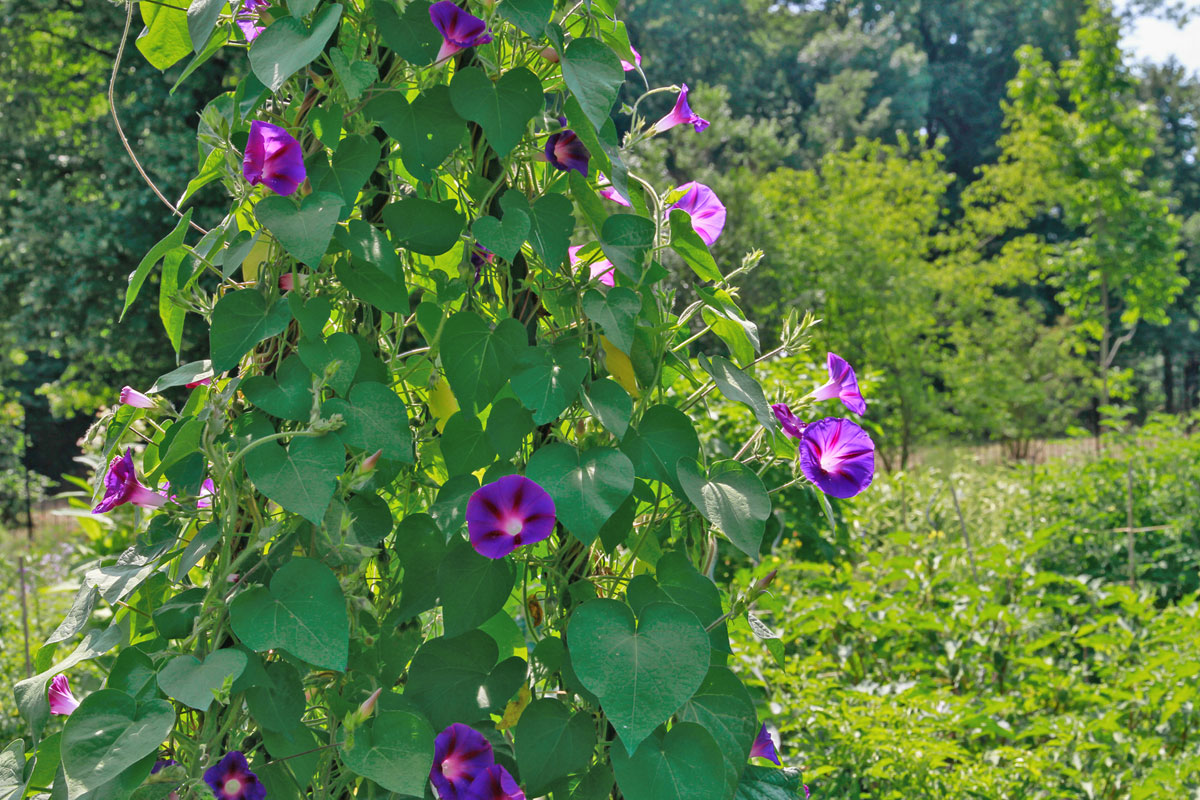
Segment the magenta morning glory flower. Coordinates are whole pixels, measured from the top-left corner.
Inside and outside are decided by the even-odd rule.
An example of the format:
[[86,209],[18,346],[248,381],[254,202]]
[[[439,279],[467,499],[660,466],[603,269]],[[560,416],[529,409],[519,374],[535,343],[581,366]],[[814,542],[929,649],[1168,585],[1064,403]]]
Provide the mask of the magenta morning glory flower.
[[146,395],[126,385],[121,388],[120,395],[120,402],[124,405],[145,409],[153,408],[155,404],[154,400]]
[[[599,280],[601,284],[611,287],[615,286],[614,265],[608,259],[600,259],[590,263],[590,278]],[[569,254],[570,262],[573,268],[578,267],[580,263],[579,252],[584,246],[574,246],[569,248]]]
[[485,21],[472,15],[450,0],[441,0],[430,7],[431,20],[443,37],[443,43],[437,55],[436,61],[440,62],[464,49],[492,42],[492,36],[488,33]]
[[695,113],[688,104],[688,88],[686,84],[682,84],[674,107],[671,112],[655,123],[653,130],[657,133],[662,133],[678,125],[685,124],[691,124],[696,132],[702,132],[708,127],[710,123]]
[[495,763],[491,745],[484,736],[467,725],[455,722],[435,737],[435,753],[430,779],[440,800],[467,800],[470,796],[468,791],[474,780]]
[[525,794],[509,772],[502,766],[494,763],[477,776],[468,789],[466,796],[471,800],[525,800]]
[[667,210],[680,209],[690,214],[692,225],[696,232],[707,245],[711,246],[722,233],[726,220],[726,208],[709,186],[693,181],[678,188],[685,193]]
[[252,42],[264,30],[263,26],[258,25],[259,18],[262,10],[269,6],[269,2],[265,0],[245,0],[235,19],[237,25],[241,30],[247,42]]
[[48,699],[51,714],[68,716],[81,704],[72,694],[67,676],[63,674],[59,674],[52,679],[48,690]]
[[631,45],[630,48],[634,56],[635,61],[633,64],[621,58],[621,64],[624,71],[629,72],[634,70],[641,66],[642,58],[639,51]]
[[306,178],[302,149],[298,141],[283,128],[263,121],[253,121],[251,127],[244,156],[243,175],[251,185],[264,184],[278,194],[286,196],[294,193]]
[[250,770],[245,756],[240,751],[231,751],[217,764],[205,771],[204,778],[212,790],[217,800],[263,800],[266,796],[266,788]]
[[601,172],[598,174],[599,186],[598,190],[599,194],[607,199],[625,207],[631,207],[631,203],[627,198],[620,194],[613,184]]
[[855,372],[848,362],[831,352],[827,353],[827,365],[829,381],[810,394],[815,400],[823,400],[837,398],[852,412],[861,416],[866,412],[866,403],[860,392]]
[[167,497],[151,490],[140,483],[137,478],[132,458],[131,450],[127,449],[123,456],[113,457],[104,480],[105,492],[101,501],[92,510],[93,514],[106,513],[116,507],[128,503],[147,508],[156,508],[167,502]]
[[534,481],[519,475],[509,475],[481,487],[469,499],[466,514],[469,538],[476,551],[488,558],[497,559],[506,556],[519,546],[539,542],[549,537],[556,521],[554,501],[546,491]]
[[836,498],[848,498],[857,495],[871,484],[875,470],[874,443],[866,432],[851,420],[840,418],[824,418],[805,427],[800,446],[800,464],[802,473],[823,492]]
[[750,753],[750,757],[755,757],[764,758],[774,762],[777,766],[781,766],[781,762],[778,756],[774,742],[769,732],[764,722],[752,746]]
[[205,378],[198,381],[192,382],[187,383],[185,387],[189,389],[195,388],[202,385],[211,385],[212,379],[211,377],[209,378]]
[[780,403],[771,405],[772,411],[779,422],[785,434],[792,438],[798,439],[802,438],[806,423],[798,419],[787,404]]
[[560,170],[565,171],[575,170],[587,178],[589,168],[590,154],[576,133],[568,128],[549,136],[545,146],[545,156],[551,165]]

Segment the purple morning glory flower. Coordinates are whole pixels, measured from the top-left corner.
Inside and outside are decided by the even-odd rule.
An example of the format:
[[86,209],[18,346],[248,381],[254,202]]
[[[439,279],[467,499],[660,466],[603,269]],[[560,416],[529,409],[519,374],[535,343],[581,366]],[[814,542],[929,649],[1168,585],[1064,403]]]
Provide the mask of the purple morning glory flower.
[[474,271],[474,283],[478,282],[485,268],[494,265],[495,259],[495,255],[487,248],[477,242],[472,245],[470,252],[470,258]]
[[466,514],[469,536],[472,546],[483,556],[494,559],[502,558],[520,546],[539,542],[549,537],[556,521],[554,501],[546,491],[534,481],[519,475],[509,475],[479,488],[469,499]]
[[806,424],[795,416],[787,404],[780,403],[771,405],[771,407],[785,434],[791,438],[800,439],[802,438]]
[[168,501],[166,496],[148,489],[138,481],[132,458],[131,450],[127,449],[123,456],[113,457],[104,480],[105,492],[100,502],[92,510],[93,514],[107,513],[118,506],[128,503],[147,508],[156,508]]
[[668,210],[681,209],[690,215],[692,224],[696,232],[707,245],[711,246],[722,233],[726,220],[726,208],[709,186],[693,181],[678,188],[685,192]]
[[[590,263],[590,278],[598,279],[601,284],[611,287],[615,286],[614,265],[608,259],[600,259]],[[583,246],[574,246],[569,248],[569,259],[573,268],[580,266],[580,259],[578,255]]]
[[307,178],[303,160],[303,153],[299,142],[283,128],[263,121],[252,122],[243,162],[243,176],[252,185],[264,184],[279,195],[292,195]]
[[635,61],[633,64],[621,58],[621,64],[624,71],[629,72],[634,70],[641,66],[642,61],[642,57],[639,51],[631,45],[630,48],[634,56]]
[[51,714],[69,716],[80,704],[71,691],[68,679],[65,674],[59,674],[52,679],[48,690],[48,699]]
[[236,15],[235,20],[237,25],[241,30],[247,42],[252,42],[264,30],[263,26],[258,25],[261,11],[269,6],[268,0],[245,0],[240,11]]
[[837,498],[853,497],[866,489],[872,482],[875,470],[875,445],[867,433],[859,426],[850,420],[842,418],[824,418],[805,427],[800,446],[800,464],[802,473],[823,492]]
[[550,164],[559,170],[566,171],[574,170],[587,177],[589,168],[590,154],[575,132],[569,129],[565,129],[548,137],[545,147],[545,155]]
[[764,722],[752,746],[750,757],[755,757],[764,758],[774,762],[777,766],[781,766],[781,762],[778,756],[774,742]]
[[613,184],[602,173],[598,173],[599,184],[598,193],[607,199],[625,207],[631,207],[631,203],[629,199],[620,194]]
[[855,372],[848,362],[830,351],[827,355],[827,365],[829,381],[810,394],[815,400],[840,399],[847,409],[860,416],[866,413],[866,403],[860,392]]
[[491,745],[484,736],[467,725],[454,723],[442,731],[435,739],[435,753],[430,779],[440,800],[466,800],[470,797],[469,790],[473,781],[495,763]]
[[153,775],[170,766],[177,765],[178,762],[173,759],[167,758],[169,759],[160,759],[155,762],[150,774]]
[[441,0],[430,7],[431,20],[443,37],[443,43],[437,55],[436,62],[440,62],[464,49],[492,42],[492,36],[488,33],[485,21],[469,13],[450,0]]
[[126,385],[121,388],[120,395],[120,400],[121,404],[143,409],[153,408],[155,404],[154,400],[146,395]]
[[263,800],[266,796],[266,788],[250,770],[247,760],[240,751],[231,751],[217,764],[205,771],[204,778],[212,790],[217,800]]
[[525,794],[509,772],[502,766],[498,764],[493,764],[477,776],[468,789],[466,797],[470,800],[525,800]]
[[702,132],[708,127],[710,123],[695,113],[688,104],[688,88],[686,84],[682,84],[674,107],[671,112],[655,123],[653,130],[657,133],[662,133],[678,125],[685,124],[691,124],[696,132]]

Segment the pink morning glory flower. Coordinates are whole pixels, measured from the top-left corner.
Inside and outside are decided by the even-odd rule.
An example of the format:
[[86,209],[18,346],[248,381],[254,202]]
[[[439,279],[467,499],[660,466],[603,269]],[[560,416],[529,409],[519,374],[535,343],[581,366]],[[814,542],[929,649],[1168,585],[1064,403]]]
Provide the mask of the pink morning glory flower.
[[629,199],[620,194],[613,184],[602,173],[598,173],[599,184],[598,193],[607,199],[625,207],[631,207],[631,203]]
[[751,748],[750,757],[755,757],[764,758],[774,762],[777,766],[781,766],[781,762],[778,756],[774,742],[764,722]]
[[217,764],[205,771],[204,778],[212,790],[217,800],[263,800],[266,796],[266,788],[250,770],[245,756],[240,751],[231,751]]
[[[601,284],[611,287],[615,286],[614,272],[615,268],[611,261],[602,258],[590,263],[590,278],[598,279]],[[578,267],[580,263],[579,252],[584,246],[574,246],[569,248],[569,259],[573,268]]]
[[509,475],[481,487],[469,499],[466,515],[469,536],[472,546],[483,556],[494,559],[502,558],[520,546],[539,542],[549,537],[556,521],[554,501],[546,491],[534,481],[519,475]]
[[787,404],[780,403],[771,405],[772,411],[779,422],[785,434],[791,438],[800,439],[802,438],[806,423],[798,419]]
[[197,508],[202,509],[211,508],[216,494],[215,485],[211,478],[207,478],[202,482],[198,500],[197,501]]
[[299,142],[283,128],[263,121],[252,122],[243,162],[243,176],[252,185],[264,184],[277,194],[286,196],[294,193],[307,177],[303,161],[303,153]]
[[842,418],[825,418],[812,423],[805,428],[800,447],[800,464],[802,473],[823,492],[837,498],[853,497],[866,489],[872,482],[875,470],[875,446],[867,432],[850,420]]
[[493,764],[484,770],[471,784],[467,793],[468,800],[525,800],[525,795],[515,780],[505,768],[498,764]]
[[470,797],[469,790],[473,781],[495,763],[491,745],[484,736],[467,725],[455,722],[435,737],[435,753],[430,778],[440,800],[466,800]]
[[829,381],[810,394],[815,400],[840,399],[847,409],[860,416],[866,413],[866,403],[860,392],[855,372],[848,362],[830,351],[827,355],[827,365]]
[[441,0],[430,7],[431,20],[443,38],[443,43],[437,55],[436,61],[440,62],[464,49],[492,42],[492,36],[488,33],[485,21],[469,13],[450,0]]
[[565,129],[549,136],[545,146],[545,156],[551,165],[560,170],[565,171],[575,170],[587,178],[589,168],[590,154],[575,132],[569,129]]
[[120,402],[125,405],[143,409],[153,408],[156,405],[153,399],[127,385],[122,387],[120,394]]
[[93,514],[107,513],[118,506],[129,503],[146,508],[156,508],[166,503],[168,498],[164,495],[153,491],[143,485],[138,481],[132,458],[131,449],[127,449],[123,456],[114,457],[109,466],[104,482],[105,491],[102,499],[92,510]]
[[633,64],[621,58],[621,64],[624,71],[628,72],[633,71],[640,67],[642,62],[642,57],[639,51],[631,45],[630,48],[634,56],[635,61]]
[[702,132],[708,127],[710,123],[695,113],[688,104],[688,88],[686,84],[682,84],[674,107],[671,112],[655,123],[653,130],[657,133],[662,133],[678,125],[685,124],[691,124],[696,132]]
[[253,42],[264,29],[258,23],[262,10],[269,6],[268,0],[245,0],[235,19],[237,25],[241,30],[247,42]]
[[685,193],[667,210],[680,209],[690,214],[692,224],[696,232],[707,245],[711,246],[721,234],[726,222],[726,208],[709,186],[693,181],[678,188]]
[[79,707],[80,703],[72,694],[67,676],[63,674],[59,674],[52,679],[48,690],[48,698],[51,714],[68,716]]

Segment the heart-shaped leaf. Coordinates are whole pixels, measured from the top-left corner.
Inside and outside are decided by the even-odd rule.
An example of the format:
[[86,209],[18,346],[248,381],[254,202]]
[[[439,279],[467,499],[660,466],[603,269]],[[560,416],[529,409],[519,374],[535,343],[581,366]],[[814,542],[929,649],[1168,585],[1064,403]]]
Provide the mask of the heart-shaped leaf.
[[747,689],[732,671],[725,667],[713,666],[699,690],[676,714],[677,721],[697,723],[712,735],[721,750],[725,767],[726,798],[734,792],[749,757],[752,744],[759,728],[754,703]]
[[230,617],[233,631],[246,646],[257,652],[280,648],[316,667],[341,671],[345,669],[349,645],[349,623],[344,596],[337,578],[329,568],[317,561],[305,558],[293,558],[275,573],[268,588],[259,586],[239,594],[230,605]]
[[552,349],[540,348],[526,350],[519,360],[516,373],[511,380],[513,390],[526,408],[532,411],[535,424],[542,425],[555,419],[574,402],[589,368],[588,361],[578,356],[576,347],[567,345]]
[[211,652],[203,661],[191,655],[177,656],[163,666],[157,676],[158,686],[166,695],[189,707],[205,712],[214,701],[214,693],[240,676],[248,664],[247,654],[231,647]]
[[511,189],[500,198],[506,215],[518,211],[528,215],[531,223],[528,239],[533,248],[542,259],[547,268],[556,272],[561,266],[568,255],[570,242],[575,225],[572,202],[564,195],[555,193],[547,194],[540,198],[531,206],[524,195]]
[[[344,202],[339,216],[343,219],[349,217],[353,210],[355,201],[360,191],[379,163],[381,156],[380,142],[371,136],[354,135],[345,137],[338,145],[330,166],[323,164],[309,173],[309,177],[316,192],[327,192],[337,196]],[[334,49],[335,54],[342,51]]]
[[257,489],[286,510],[297,514],[314,523],[320,523],[336,488],[336,479],[343,471],[345,464],[345,450],[337,436],[326,435],[318,437],[295,437],[286,449],[275,442],[268,442],[249,451],[244,458],[247,473]]
[[345,91],[350,101],[356,101],[370,85],[379,78],[378,69],[371,63],[362,61],[352,61],[341,48],[333,48],[329,52],[331,62],[335,75]]
[[448,201],[441,203],[410,196],[385,206],[382,213],[383,218],[399,245],[424,255],[436,256],[448,252],[458,241],[466,220],[458,213],[455,201]]
[[289,663],[280,661],[268,664],[265,669],[266,680],[263,685],[254,686],[246,690],[246,699],[249,710],[255,721],[265,729],[280,733],[286,733],[294,729],[300,722],[306,707],[306,701],[302,679],[297,669]]
[[382,94],[367,105],[365,111],[366,115],[379,121],[385,132],[399,143],[404,166],[419,180],[429,182],[433,177],[432,170],[437,168],[462,142],[465,129],[465,122],[455,111],[451,101],[449,86],[437,85],[426,90],[410,103],[399,93]]
[[544,795],[551,784],[573,773],[584,771],[589,765],[596,742],[595,728],[590,716],[582,711],[573,715],[561,701],[550,699],[541,699],[533,702],[523,711],[515,730],[516,756],[522,780],[530,796]]
[[496,8],[499,14],[520,28],[534,38],[540,38],[544,35],[546,26],[552,15],[554,7],[554,0],[507,0]]
[[332,334],[325,340],[306,340],[301,342],[297,349],[297,354],[306,367],[316,376],[325,376],[328,383],[339,395],[345,396],[349,391],[361,361],[362,355],[356,340],[349,334],[340,331]]
[[383,459],[412,463],[414,459],[412,437],[404,403],[390,387],[378,383],[367,382],[356,384],[351,391],[348,400],[333,397],[322,405],[322,415],[327,418],[334,414],[341,414],[346,424],[337,434],[346,445],[371,453],[381,449]]
[[699,725],[689,722],[679,722],[666,735],[658,733],[643,743],[631,757],[615,749],[611,751],[613,768],[618,786],[626,800],[721,800],[726,796],[721,749],[710,733]]
[[480,244],[506,261],[512,261],[529,235],[531,224],[528,214],[518,208],[506,211],[502,220],[490,216],[477,219],[472,226],[472,234]]
[[496,454],[489,439],[476,416],[469,412],[459,411],[448,420],[442,435],[441,448],[448,472],[451,476],[474,472],[490,465],[496,458]]
[[483,129],[492,148],[502,157],[507,156],[523,137],[529,122],[543,107],[544,102],[541,81],[525,67],[518,67],[508,71],[495,82],[480,68],[467,68],[456,73],[450,85],[450,97],[455,110],[462,118],[478,123]]
[[586,409],[600,421],[602,425],[618,438],[624,437],[628,429],[633,409],[632,399],[626,391],[614,381],[605,378],[593,382],[583,394],[583,402]]
[[379,269],[388,279],[403,283],[404,277],[396,250],[382,229],[374,226],[360,219],[352,219],[344,227],[340,226],[335,230],[335,238],[339,245],[349,251],[354,260],[368,263]]
[[504,397],[494,403],[488,418],[486,431],[487,437],[497,456],[504,459],[511,458],[517,451],[526,437],[533,431],[534,427],[532,416],[528,410],[524,408],[518,400],[512,397]]
[[472,724],[503,708],[526,679],[527,665],[523,659],[513,657],[496,664],[500,652],[495,640],[485,632],[477,630],[451,639],[440,637],[429,640],[422,645],[412,660],[404,695],[421,709],[436,729],[440,730],[455,722]]
[[320,55],[327,41],[336,29],[342,12],[342,5],[334,3],[324,7],[314,20],[311,30],[307,29],[299,19],[290,16],[274,20],[255,40],[250,48],[249,57],[251,69],[256,77],[273,92],[277,92],[291,75],[306,66]]
[[329,300],[324,297],[314,297],[306,299],[298,292],[293,292],[288,294],[288,304],[294,317],[299,324],[302,333],[307,339],[318,340],[323,337],[323,330],[332,310]]
[[616,287],[608,290],[606,295],[592,288],[586,292],[582,301],[584,310],[588,317],[601,326],[606,337],[627,354],[631,353],[637,317],[643,307],[640,296],[632,290],[624,287]]
[[190,36],[186,9],[181,7],[147,3],[145,7],[139,6],[140,14],[146,27],[136,40],[135,45],[152,65],[160,70],[165,70],[193,51],[193,47]]
[[447,355],[442,361],[448,382],[462,409],[480,410],[489,404],[510,376],[518,356],[527,347],[525,329],[516,319],[504,319],[493,331],[482,318],[470,311],[459,311],[444,323],[440,346],[441,352]]
[[[567,633],[567,642],[573,668],[584,687],[598,697],[603,708],[626,748],[631,752],[686,702],[701,685],[708,671],[710,655],[709,637],[694,613],[683,607],[668,603],[654,603],[646,607],[636,625],[633,612],[628,606],[615,600],[602,599],[584,603],[572,612]],[[724,786],[723,773],[717,772],[718,784]]]
[[74,784],[86,790],[92,790],[116,778],[125,770],[156,751],[172,732],[176,718],[172,706],[165,700],[153,700],[139,705],[131,695],[115,689],[103,689],[87,695],[65,724],[61,741],[61,757],[66,776]]
[[437,571],[437,587],[442,600],[445,636],[454,637],[475,629],[503,608],[515,584],[515,569],[508,559],[490,559],[476,553],[469,542],[457,536],[451,543],[446,557]]
[[328,247],[344,204],[343,197],[328,191],[313,193],[304,199],[298,208],[290,198],[275,196],[262,199],[255,207],[255,216],[275,237],[291,255],[301,262],[313,267],[318,267]]
[[431,1],[427,0],[415,0],[405,7],[403,14],[398,13],[391,0],[374,0],[371,7],[374,18],[385,43],[411,64],[421,66],[431,63],[435,57],[442,40],[436,28],[430,22]]
[[226,0],[196,0],[188,6],[186,14],[188,33],[195,53],[199,53],[203,50],[219,18]]
[[[26,788],[28,783],[24,778],[26,764],[25,751],[25,745],[23,739],[16,739],[0,752],[0,800],[19,800],[24,797]],[[48,754],[45,750],[47,741],[43,741],[40,745],[37,752],[37,764]]]
[[313,405],[312,376],[299,357],[293,354],[284,359],[277,370],[275,376],[260,375],[252,376],[243,381],[239,388],[249,401],[257,407],[277,418],[295,421],[306,421],[310,418]]
[[342,744],[340,749],[345,765],[355,773],[371,780],[388,790],[403,795],[418,797],[423,795],[434,757],[434,733],[428,722],[417,714],[405,711],[388,710],[379,712],[370,723],[355,730],[352,748]]
[[621,448],[633,461],[637,476],[668,483],[674,490],[680,490],[676,469],[677,460],[684,457],[695,458],[699,452],[699,439],[688,416],[672,406],[658,405],[649,409],[643,416],[636,430],[629,431],[622,442]]
[[210,334],[210,345],[212,368],[217,373],[232,369],[247,352],[264,339],[281,333],[286,327],[290,318],[287,302],[279,298],[269,307],[262,293],[254,289],[245,289],[229,293],[220,299],[213,310]]
[[566,528],[583,542],[590,545],[604,525],[634,490],[634,468],[628,458],[618,450],[611,448],[594,448],[581,452],[564,443],[551,443],[536,450],[528,463],[526,475],[544,488],[554,500],[557,518]]
[[653,245],[655,230],[654,222],[634,214],[613,214],[604,221],[601,231],[601,246],[606,257],[612,262],[616,269],[635,282],[640,282],[644,270],[645,260]]
[[395,612],[398,622],[404,622],[416,615],[435,607],[438,598],[436,582],[429,579],[437,571],[445,556],[447,547],[446,538],[433,518],[426,514],[414,514],[404,518],[397,527],[394,542],[394,550],[404,571],[400,589],[400,602]]
[[575,38],[564,50],[561,46],[561,34],[556,46],[560,54],[563,77],[568,87],[597,131],[608,121],[610,112],[625,78],[619,59],[612,49],[599,40],[588,37]]
[[752,470],[736,461],[728,460],[715,463],[706,477],[698,463],[693,458],[683,457],[677,463],[678,478],[687,497],[707,520],[728,537],[739,550],[753,558],[759,554],[766,523],[772,508],[770,498],[760,478]]

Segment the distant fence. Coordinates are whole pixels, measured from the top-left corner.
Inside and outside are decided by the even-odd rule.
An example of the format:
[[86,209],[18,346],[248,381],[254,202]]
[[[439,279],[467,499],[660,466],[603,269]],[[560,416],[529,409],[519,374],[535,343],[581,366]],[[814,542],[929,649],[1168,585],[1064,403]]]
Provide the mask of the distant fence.
[[[1084,462],[1097,456],[1097,443],[1095,438],[1081,438],[1035,439],[1018,442],[996,442],[971,445],[935,445],[919,448],[911,454],[906,468],[910,469],[919,466],[951,466],[971,464],[981,466],[990,466],[1002,464],[1040,464],[1049,461]],[[1117,445],[1104,442],[1104,452],[1111,452]]]

